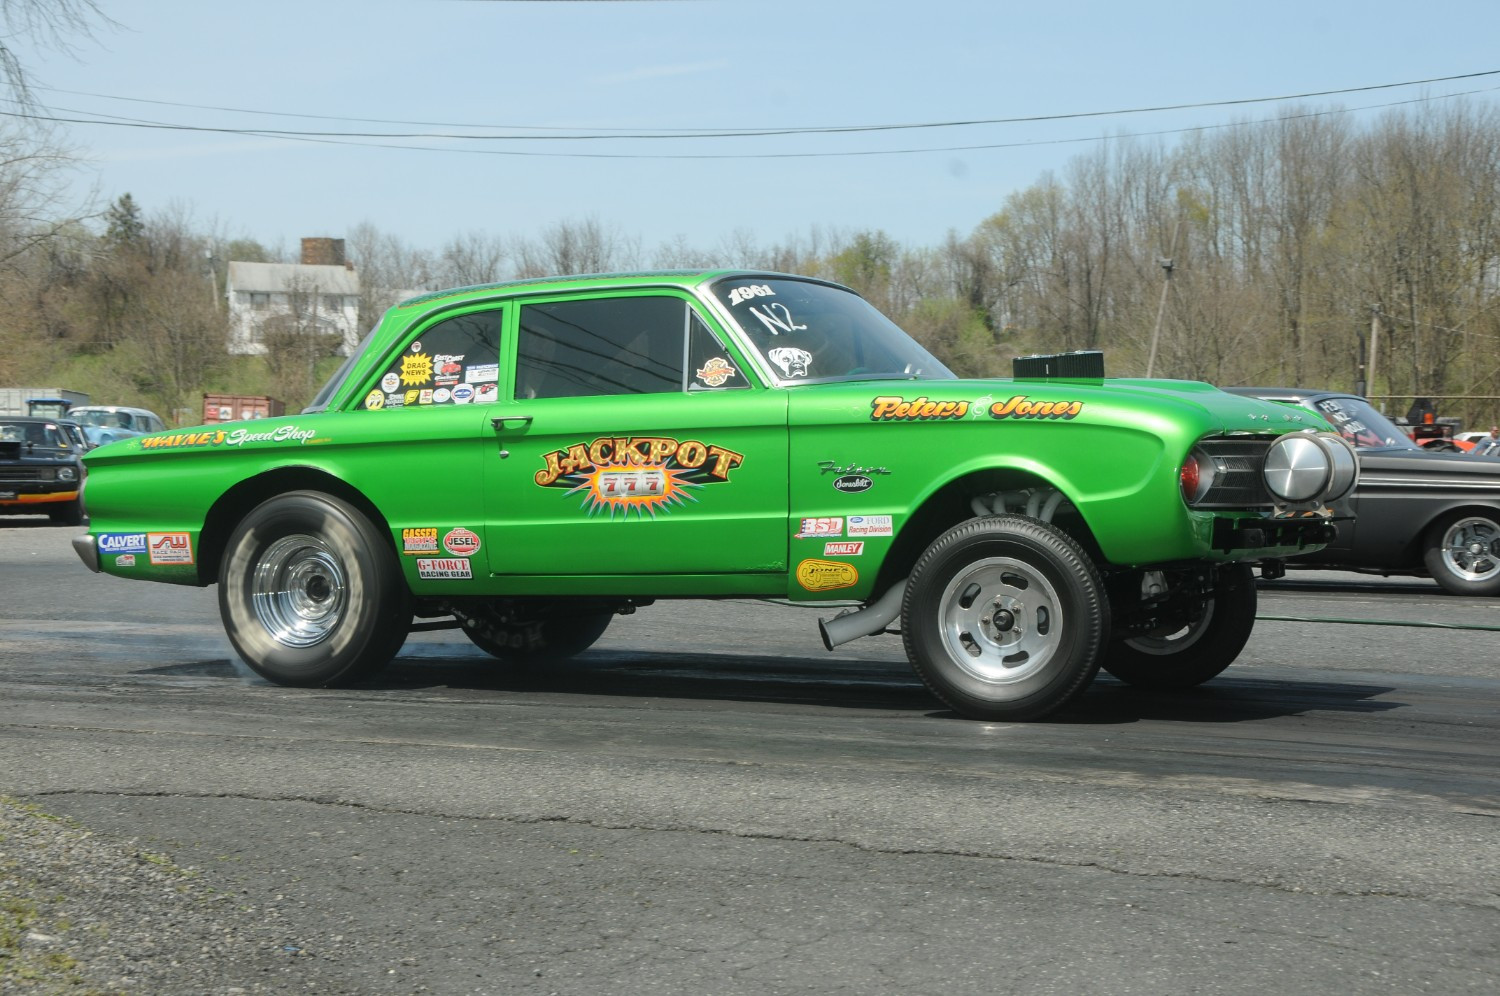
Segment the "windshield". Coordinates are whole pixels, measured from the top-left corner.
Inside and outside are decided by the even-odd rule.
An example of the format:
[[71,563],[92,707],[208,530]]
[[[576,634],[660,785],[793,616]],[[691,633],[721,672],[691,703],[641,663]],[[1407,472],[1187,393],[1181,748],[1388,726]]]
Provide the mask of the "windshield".
[[127,413],[102,410],[87,410],[73,409],[68,416],[74,421],[84,425],[117,428],[132,428],[132,417]]
[[26,443],[36,446],[55,448],[69,448],[70,444],[62,429],[57,424],[40,422],[0,421],[0,441]]
[[368,331],[359,344],[348,356],[306,407],[302,409],[302,413],[306,414],[324,411],[333,395],[343,383],[359,358],[363,355],[374,337],[380,323],[378,323]]
[[1358,449],[1392,448],[1399,449],[1420,449],[1402,430],[1363,399],[1351,397],[1340,397],[1316,400],[1312,407],[1320,414],[1348,441]]
[[808,281],[757,276],[725,278],[711,287],[716,298],[731,315],[767,365],[784,382],[816,382],[875,379],[955,379],[952,372],[866,301],[848,290]]

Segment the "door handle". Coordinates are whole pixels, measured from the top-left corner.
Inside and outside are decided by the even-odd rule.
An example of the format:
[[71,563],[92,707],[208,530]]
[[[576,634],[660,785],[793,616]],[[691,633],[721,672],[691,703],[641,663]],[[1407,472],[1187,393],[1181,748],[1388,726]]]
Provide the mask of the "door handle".
[[516,423],[522,426],[528,425],[533,421],[533,417],[529,415],[517,415],[513,416],[496,416],[491,419],[492,426],[497,430],[505,429],[510,427],[511,423]]

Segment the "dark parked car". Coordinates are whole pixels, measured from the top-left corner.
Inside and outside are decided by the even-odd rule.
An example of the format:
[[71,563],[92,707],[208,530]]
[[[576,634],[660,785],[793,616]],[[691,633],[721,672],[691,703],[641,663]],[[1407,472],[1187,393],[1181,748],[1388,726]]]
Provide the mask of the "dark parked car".
[[78,526],[83,520],[80,488],[83,477],[82,448],[63,423],[54,418],[23,416],[0,416],[0,514],[46,513],[55,523]]
[[1231,387],[1229,392],[1298,406],[1319,414],[1357,448],[1361,474],[1355,490],[1334,508],[1340,514],[1353,514],[1356,521],[1339,523],[1339,537],[1322,551],[1288,561],[1288,567],[1330,567],[1378,573],[1430,576],[1450,593],[1474,595],[1500,595],[1500,459],[1424,448],[1362,397],[1336,392],[1300,389]]

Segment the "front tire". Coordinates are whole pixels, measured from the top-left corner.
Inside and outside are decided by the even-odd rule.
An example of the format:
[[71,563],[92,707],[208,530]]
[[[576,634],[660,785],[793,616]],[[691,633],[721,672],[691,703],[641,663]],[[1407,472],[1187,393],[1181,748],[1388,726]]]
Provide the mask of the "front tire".
[[1440,521],[1429,530],[1424,540],[1424,563],[1431,576],[1447,591],[1454,594],[1487,596],[1500,594],[1500,523],[1492,513],[1459,513]]
[[61,503],[48,510],[49,520],[54,524],[68,526],[74,526],[81,525],[84,520],[83,506],[81,500],[76,498],[66,503]]
[[526,664],[565,660],[585,651],[601,637],[613,619],[614,611],[572,610],[564,603],[543,606],[530,612],[499,603],[455,610],[454,614],[461,624],[463,632],[475,646],[501,661]]
[[966,718],[1017,722],[1042,717],[1065,705],[1093,681],[1108,622],[1108,607],[1096,569],[1076,541],[1038,520],[1012,514],[966,521],[938,538],[920,558],[909,579],[902,610],[903,641],[915,671],[935,695]]
[[287,493],[264,502],[249,513],[229,537],[220,574],[219,604],[227,636],[246,663],[266,680],[287,686],[328,686],[352,682],[382,668],[399,649],[409,631],[411,617],[406,586],[389,541],[355,508],[334,496],[308,491]]
[[1254,627],[1258,605],[1258,595],[1251,566],[1241,563],[1223,576],[1197,619],[1173,631],[1127,638],[1114,643],[1107,651],[1101,666],[1109,674],[1129,684],[1150,689],[1183,689],[1197,686],[1221,674],[1241,653]]

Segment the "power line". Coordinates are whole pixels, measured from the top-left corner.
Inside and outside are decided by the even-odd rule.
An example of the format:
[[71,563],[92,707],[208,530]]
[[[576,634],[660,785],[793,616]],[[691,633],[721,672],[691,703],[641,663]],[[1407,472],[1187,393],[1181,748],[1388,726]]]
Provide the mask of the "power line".
[[[461,135],[426,133],[300,132],[277,129],[255,129],[280,134],[316,137],[505,139],[512,140],[655,139],[738,137],[758,137],[811,134],[838,134],[935,129],[1007,124],[1038,123],[1174,111],[1242,106],[1318,98],[1471,79],[1500,75],[1500,69],[1434,78],[1282,95],[1083,112],[984,119],[855,125],[791,126],[742,129],[718,128],[692,129],[655,128],[641,133],[612,127],[554,135]],[[557,126],[454,123],[336,116],[185,103],[38,87],[51,92],[94,98],[209,111],[277,117],[445,128],[502,129],[533,132],[570,130]]]
[[[489,148],[442,147],[354,140],[364,138],[398,138],[423,136],[385,135],[378,133],[310,132],[288,130],[185,125],[114,117],[73,118],[0,110],[0,116],[56,124],[97,125],[138,129],[232,135],[366,148],[476,155],[495,155],[512,157],[629,160],[752,160],[837,158],[984,151],[1099,142],[1119,137],[1144,138],[1207,132],[1245,126],[1245,121],[1134,133],[1123,136],[1099,136],[901,149],[763,153],[652,153],[552,152]],[[1284,115],[1276,121],[1301,120],[1422,103],[1497,91],[1499,86],[1350,108],[1341,108]],[[484,136],[436,135],[427,137],[465,140],[505,141],[527,136]],[[710,136],[686,135],[671,137],[694,138]]]

